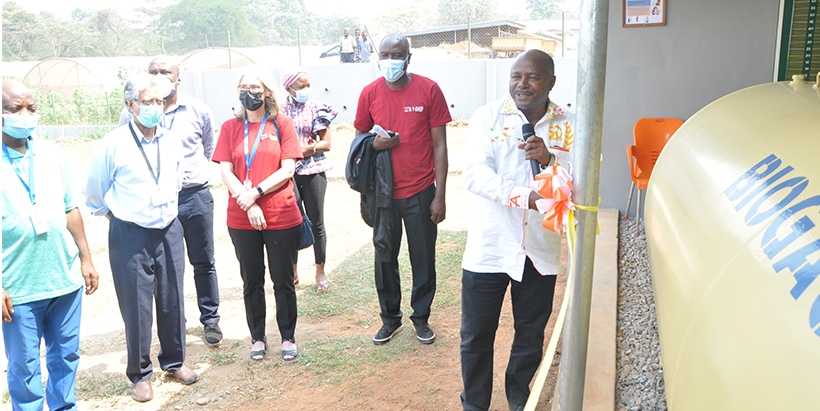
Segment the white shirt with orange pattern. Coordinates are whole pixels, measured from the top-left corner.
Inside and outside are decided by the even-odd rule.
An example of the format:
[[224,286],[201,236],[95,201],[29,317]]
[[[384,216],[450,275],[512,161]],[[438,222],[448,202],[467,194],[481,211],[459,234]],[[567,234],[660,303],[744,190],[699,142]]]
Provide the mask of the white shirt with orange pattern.
[[[467,190],[476,196],[470,199],[470,221],[462,268],[473,272],[486,273],[505,272],[512,280],[521,281],[526,257],[530,258],[540,275],[556,275],[564,270],[560,262],[561,238],[557,233],[542,227],[543,216],[536,210],[528,210],[528,199],[533,179],[530,162],[524,159],[525,152],[517,147],[523,141],[522,125],[528,121],[508,95],[503,99],[492,102],[478,109],[470,119],[465,150],[466,158],[463,176]],[[550,101],[547,112],[534,126],[536,136],[544,138],[559,166],[569,166],[573,152],[575,115]]]

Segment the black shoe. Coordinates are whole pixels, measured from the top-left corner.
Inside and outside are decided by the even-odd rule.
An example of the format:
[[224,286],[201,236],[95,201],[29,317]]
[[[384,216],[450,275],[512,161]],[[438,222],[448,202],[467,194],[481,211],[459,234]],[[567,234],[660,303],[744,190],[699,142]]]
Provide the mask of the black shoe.
[[217,322],[212,324],[206,324],[204,327],[204,341],[208,346],[213,347],[217,347],[222,344],[223,334]]
[[516,404],[512,402],[508,402],[509,407],[511,411],[523,411],[525,406],[525,404]]
[[394,327],[387,325],[383,325],[374,337],[372,342],[376,345],[380,345],[388,343],[403,327],[400,323],[399,325]]
[[424,323],[420,325],[414,325],[416,332],[418,341],[423,344],[432,344],[435,340],[436,336],[434,332],[427,323]]

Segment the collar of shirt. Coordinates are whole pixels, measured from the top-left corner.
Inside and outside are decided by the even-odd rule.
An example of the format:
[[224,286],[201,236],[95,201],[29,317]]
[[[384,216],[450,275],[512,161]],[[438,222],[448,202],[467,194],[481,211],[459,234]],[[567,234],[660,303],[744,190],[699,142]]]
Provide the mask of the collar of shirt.
[[[501,114],[510,115],[524,115],[517,107],[514,101],[511,96],[507,96],[503,102],[502,107]],[[544,117],[547,121],[551,121],[555,117],[563,115],[565,113],[564,109],[555,103],[551,99],[548,103],[547,111]],[[543,117],[539,122],[543,121]]]

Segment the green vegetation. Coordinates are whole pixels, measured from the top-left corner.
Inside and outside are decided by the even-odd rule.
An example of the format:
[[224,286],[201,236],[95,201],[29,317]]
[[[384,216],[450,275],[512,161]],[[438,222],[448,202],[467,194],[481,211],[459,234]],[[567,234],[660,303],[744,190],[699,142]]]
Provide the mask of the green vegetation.
[[102,95],[92,95],[85,89],[77,88],[70,97],[58,92],[50,92],[45,96],[34,89],[32,89],[40,116],[40,125],[116,125],[124,106],[123,99],[123,93],[121,89]]
[[82,371],[78,373],[76,388],[76,396],[85,400],[98,399],[114,399],[121,396],[126,396],[130,394],[131,385],[128,379],[120,372],[98,372]]

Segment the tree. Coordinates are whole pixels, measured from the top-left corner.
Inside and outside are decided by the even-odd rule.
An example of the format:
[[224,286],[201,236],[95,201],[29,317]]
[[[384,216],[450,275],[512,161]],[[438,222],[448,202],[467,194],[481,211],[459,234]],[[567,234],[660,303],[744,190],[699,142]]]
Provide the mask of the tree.
[[241,7],[230,0],[183,0],[178,3],[167,8],[156,23],[156,31],[161,33],[166,50],[177,53],[183,53],[197,49],[219,46],[223,47],[228,46],[228,34],[230,32],[231,45],[244,47],[260,45],[262,36],[249,21],[246,13]]
[[3,2],[2,45],[2,56],[4,61],[37,60],[41,58],[41,53],[36,50],[35,45],[42,45],[46,40],[41,26],[37,16],[22,9],[15,2]]
[[462,24],[467,24],[469,15],[469,20],[473,23],[489,21],[496,17],[497,10],[495,0],[440,0],[438,5],[439,23],[442,26],[448,26]]
[[[381,33],[396,32],[400,33],[423,29],[434,25],[434,19],[430,17],[435,14],[429,10],[419,1],[414,4],[391,8],[377,18],[375,27],[370,27],[371,29]],[[375,43],[380,39],[374,39]]]
[[117,11],[113,9],[102,9],[96,11],[87,18],[87,23],[92,34],[95,39],[88,52],[89,55],[110,56],[127,55],[136,48],[136,42],[132,41],[140,38],[138,31],[133,29]]
[[[527,0],[527,7],[530,11],[530,15],[533,20],[556,20],[561,18],[565,7],[565,0]],[[566,11],[566,17],[577,18],[577,10],[574,9]]]
[[262,36],[262,40],[265,45],[284,45],[291,46],[297,44],[297,40],[301,39],[302,44],[320,44],[316,42],[315,16],[307,10],[303,0],[248,0],[245,9],[250,18],[250,22]]
[[339,40],[343,35],[344,28],[348,28],[350,31],[350,35],[353,36],[356,28],[363,29],[361,22],[356,17],[336,16],[322,16],[316,18],[316,27],[320,27],[323,29],[317,33],[318,44],[330,45],[333,44],[339,44]]

